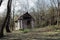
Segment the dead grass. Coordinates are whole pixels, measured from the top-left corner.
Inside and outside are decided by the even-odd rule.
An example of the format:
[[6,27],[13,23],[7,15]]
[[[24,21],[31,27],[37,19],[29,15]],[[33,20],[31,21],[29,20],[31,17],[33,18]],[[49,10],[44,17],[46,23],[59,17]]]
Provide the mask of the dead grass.
[[53,26],[49,26],[42,28],[37,28],[30,30],[27,29],[23,31],[24,30],[15,31],[12,33],[7,35],[9,36],[7,37],[6,38],[10,37],[9,38],[11,37],[12,38],[20,38],[24,40],[24,39],[28,40],[35,39],[33,40],[38,39],[36,40],[40,39],[39,40],[44,38],[47,39],[59,39],[60,37],[60,27],[59,27],[56,25],[51,25]]
[[47,26],[43,28],[37,28],[33,29],[36,31],[45,32],[53,31],[60,30],[60,26],[54,25],[50,26]]

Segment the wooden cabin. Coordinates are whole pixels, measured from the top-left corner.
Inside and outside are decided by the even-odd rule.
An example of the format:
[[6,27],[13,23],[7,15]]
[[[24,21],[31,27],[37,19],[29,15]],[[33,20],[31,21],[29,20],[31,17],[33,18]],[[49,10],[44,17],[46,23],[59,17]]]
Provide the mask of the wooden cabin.
[[24,29],[30,29],[34,28],[34,19],[27,11],[26,13],[20,16],[16,22],[15,20],[15,30]]

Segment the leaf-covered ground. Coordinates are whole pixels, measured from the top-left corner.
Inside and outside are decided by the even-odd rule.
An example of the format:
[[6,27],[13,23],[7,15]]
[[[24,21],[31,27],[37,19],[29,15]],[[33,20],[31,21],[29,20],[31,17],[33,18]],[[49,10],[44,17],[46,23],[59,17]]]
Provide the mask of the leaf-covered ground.
[[4,34],[6,35],[2,38],[0,40],[60,40],[60,30],[55,30],[54,28],[54,30],[48,27],[44,27],[46,28],[40,28],[34,29],[26,33],[19,31],[14,31],[11,33],[10,33]]

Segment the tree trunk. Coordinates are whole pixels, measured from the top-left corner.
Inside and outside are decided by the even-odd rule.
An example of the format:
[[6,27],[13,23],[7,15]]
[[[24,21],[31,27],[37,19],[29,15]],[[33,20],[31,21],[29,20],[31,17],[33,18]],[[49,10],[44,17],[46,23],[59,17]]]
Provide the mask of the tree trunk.
[[[4,0],[0,0],[0,7],[1,5],[3,1]],[[1,36],[2,35],[4,34],[0,33],[0,38]],[[1,28],[1,27],[0,26],[0,28]],[[1,29],[0,31],[1,32]]]
[[6,30],[8,32],[10,32],[9,28],[10,24],[10,20],[11,16],[10,13],[11,15],[11,8],[12,0],[9,0],[8,3],[7,8],[8,20],[7,18]]
[[15,25],[14,21],[14,17],[15,9],[15,4],[13,7],[13,23],[12,32],[14,29],[14,25]]
[[3,1],[4,0],[0,0],[0,7],[1,5]]
[[[8,0],[7,10],[7,14],[3,24],[0,31],[0,37],[3,37],[3,30],[5,26],[6,22],[7,22],[6,28],[6,30],[9,30],[9,26],[8,27],[7,25],[9,25],[10,20],[10,16],[9,18],[11,10],[11,6],[12,0]],[[7,20],[8,20],[9,21],[7,21]]]
[[57,18],[57,26],[59,26],[59,21],[60,9],[60,1],[58,0],[57,0],[58,4],[57,15],[58,13]]
[[[7,23],[6,23],[6,32],[10,32],[9,26],[10,27],[10,16],[8,16]],[[9,14],[10,15],[10,14]]]

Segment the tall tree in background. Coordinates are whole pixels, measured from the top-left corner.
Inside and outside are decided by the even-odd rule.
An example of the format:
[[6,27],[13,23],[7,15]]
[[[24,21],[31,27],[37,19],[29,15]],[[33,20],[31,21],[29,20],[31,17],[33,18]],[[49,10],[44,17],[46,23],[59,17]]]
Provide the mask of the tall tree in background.
[[[36,4],[37,10],[37,15],[36,16],[37,20],[36,18],[37,22],[37,26],[41,26],[41,24],[43,24],[43,20],[42,18],[43,18],[45,14],[45,9],[46,11],[45,7],[46,9],[45,5],[46,6],[45,0],[37,0]],[[42,22],[42,23],[41,23],[41,22]]]
[[[59,11],[60,10],[60,0],[50,0],[50,4],[51,4],[51,6],[49,10],[51,11],[49,12],[52,15],[50,16],[50,25],[51,23],[54,24],[54,21],[57,21],[57,26],[59,25],[59,15],[60,15],[60,11]],[[55,20],[55,19],[57,19]],[[51,9],[51,10],[50,9]]]
[[9,27],[10,22],[10,18],[11,6],[12,0],[8,0],[7,8],[7,12],[6,17],[2,26],[0,32],[0,37],[4,36],[3,35],[3,31],[6,23],[6,30],[9,30],[6,32],[10,32]]
[[49,15],[50,13],[49,24],[51,27],[52,21],[54,21],[54,7],[57,7],[54,5],[56,5],[54,0],[50,0],[50,2],[51,6],[49,12],[50,10]]
[[57,15],[58,13],[57,20],[57,25],[59,25],[59,21],[60,9],[60,0],[57,0],[58,4]]
[[[13,3],[13,23],[12,30],[14,30],[14,25],[15,25],[14,21],[14,17],[15,9],[15,5]],[[14,3],[16,4],[15,0]]]

